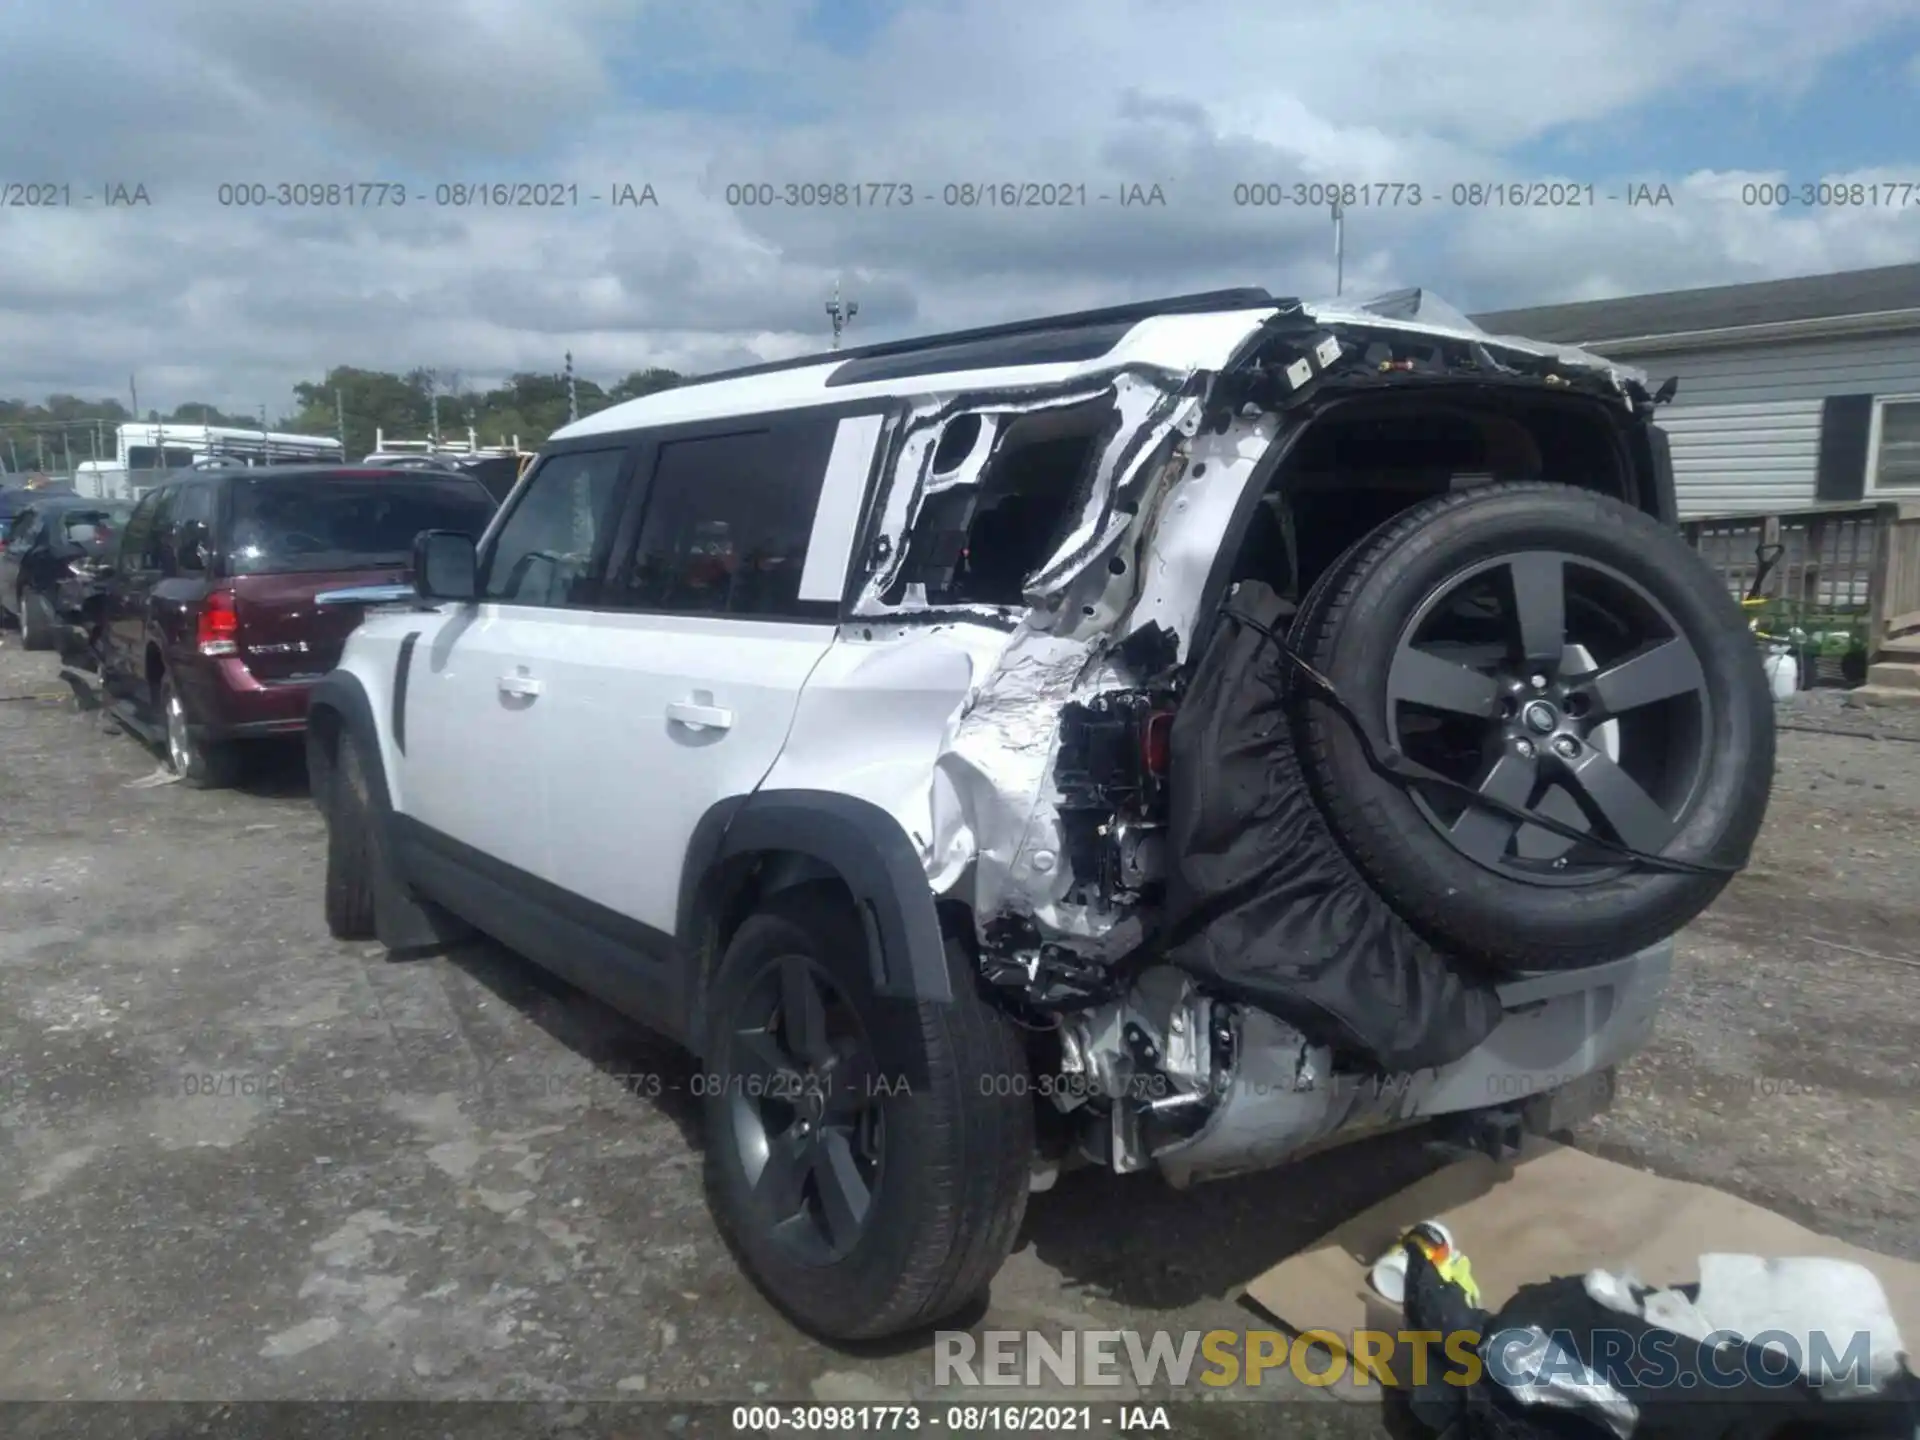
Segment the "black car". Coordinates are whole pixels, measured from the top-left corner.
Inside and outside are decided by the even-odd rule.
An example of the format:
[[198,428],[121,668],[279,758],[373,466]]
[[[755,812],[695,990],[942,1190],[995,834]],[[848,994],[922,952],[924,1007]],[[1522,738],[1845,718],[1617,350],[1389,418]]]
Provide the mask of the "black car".
[[0,614],[20,624],[25,649],[53,649],[63,606],[71,604],[97,568],[110,563],[133,507],[130,501],[92,499],[69,492],[44,490],[28,492],[26,504],[13,515],[0,539]]

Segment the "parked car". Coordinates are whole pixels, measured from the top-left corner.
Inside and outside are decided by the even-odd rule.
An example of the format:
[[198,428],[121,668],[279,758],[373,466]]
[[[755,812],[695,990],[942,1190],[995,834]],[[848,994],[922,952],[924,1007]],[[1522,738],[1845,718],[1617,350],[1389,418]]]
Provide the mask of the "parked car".
[[345,467],[187,469],[145,494],[131,512],[111,572],[85,602],[83,621],[108,704],[119,719],[165,752],[185,783],[207,788],[232,781],[241,741],[297,735],[305,726],[309,689],[333,666],[359,613],[349,607],[317,607],[314,595],[344,585],[397,580],[408,565],[411,538],[423,528],[447,527],[477,537],[496,509],[484,486],[464,476]]
[[53,649],[59,628],[63,587],[78,582],[112,552],[132,508],[131,502],[102,501],[62,492],[35,491],[0,535],[0,614],[20,625],[24,648],[36,650]]
[[413,603],[371,610],[313,696],[307,752],[329,831],[325,907],[333,934],[414,947],[477,927],[686,1044],[698,1057],[712,1203],[750,1273],[800,1323],[828,1337],[874,1337],[935,1323],[983,1291],[1013,1243],[1028,1193],[1074,1162],[1188,1182],[1272,1165],[1309,1147],[1434,1117],[1496,1152],[1604,1106],[1615,1065],[1645,1041],[1670,973],[1673,937],[1742,867],[1767,805],[1775,734],[1765,678],[1737,606],[1677,532],[1671,463],[1644,378],[1594,354],[1489,335],[1420,292],[1328,307],[1242,290],[808,357],[617,404],[556,433],[484,540],[430,532],[416,542]]

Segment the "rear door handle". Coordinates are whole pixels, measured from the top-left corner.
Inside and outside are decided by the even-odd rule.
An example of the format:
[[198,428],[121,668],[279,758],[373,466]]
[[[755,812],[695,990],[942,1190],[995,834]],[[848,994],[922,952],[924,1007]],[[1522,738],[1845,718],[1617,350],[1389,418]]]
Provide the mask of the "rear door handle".
[[541,695],[543,688],[542,682],[524,674],[501,675],[498,679],[498,690],[503,695],[531,697]]
[[729,709],[712,705],[684,701],[668,703],[665,709],[666,716],[670,721],[694,728],[729,729],[733,722],[733,712]]

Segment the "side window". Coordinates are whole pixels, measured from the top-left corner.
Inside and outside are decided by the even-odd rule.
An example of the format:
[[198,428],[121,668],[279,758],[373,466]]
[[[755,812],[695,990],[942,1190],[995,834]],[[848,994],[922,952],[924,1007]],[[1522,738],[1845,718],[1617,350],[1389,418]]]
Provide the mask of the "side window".
[[597,559],[616,504],[618,484],[628,451],[624,448],[567,453],[546,457],[506,519],[487,560],[481,598],[507,603],[551,607],[593,605],[598,591]]
[[214,494],[213,486],[204,482],[179,486],[171,507],[163,540],[166,547],[166,570],[174,574],[180,567],[180,557],[189,545],[196,543],[200,546],[204,557],[211,542]]
[[155,534],[156,515],[168,493],[168,487],[162,487],[150,491],[138,502],[123,533],[115,568],[122,574],[133,574],[150,567],[147,559]]
[[831,618],[832,602],[802,602],[797,598],[834,429],[832,421],[808,421],[772,429],[663,443],[659,448],[641,530],[618,603],[624,608],[659,612],[790,618]]
[[169,574],[173,571],[175,520],[183,487],[172,485],[164,488],[155,515],[152,532],[145,545],[141,565],[141,569]]

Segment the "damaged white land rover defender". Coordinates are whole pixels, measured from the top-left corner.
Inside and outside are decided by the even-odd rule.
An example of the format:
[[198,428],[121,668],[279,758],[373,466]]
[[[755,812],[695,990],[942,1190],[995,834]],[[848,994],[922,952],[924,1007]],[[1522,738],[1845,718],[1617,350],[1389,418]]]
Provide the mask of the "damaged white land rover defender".
[[769,1295],[818,1334],[867,1338],[933,1323],[983,1291],[1013,1244],[1029,1194],[1069,1162],[1159,1172],[1176,1184],[1268,1165],[1326,1141],[1441,1116],[1496,1144],[1606,1103],[1613,1065],[1644,1042],[1671,966],[1671,939],[1743,865],[1768,803],[1774,741],[1767,687],[1735,603],[1676,532],[1671,464],[1642,378],[1591,354],[1489,335],[1420,291],[1339,308],[1247,289],[761,365],[610,408],[558,433],[482,537],[422,535],[410,595],[348,590],[325,600],[376,605],[313,698],[309,759],[330,832],[325,901],[333,933],[413,948],[477,927],[683,1043],[699,1057],[711,1195],[726,1234]]

